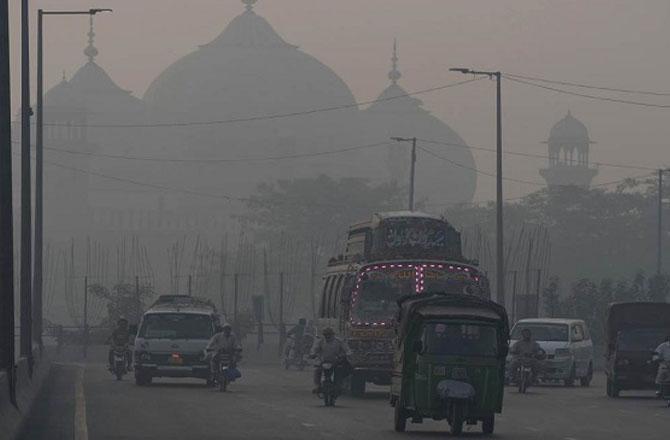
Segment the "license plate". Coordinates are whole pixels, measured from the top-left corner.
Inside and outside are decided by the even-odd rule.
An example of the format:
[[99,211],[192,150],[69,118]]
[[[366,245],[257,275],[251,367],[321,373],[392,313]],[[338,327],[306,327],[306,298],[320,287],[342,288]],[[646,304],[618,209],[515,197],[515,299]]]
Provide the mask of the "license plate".
[[170,357],[169,362],[172,365],[182,365],[183,363],[183,358],[179,357]]

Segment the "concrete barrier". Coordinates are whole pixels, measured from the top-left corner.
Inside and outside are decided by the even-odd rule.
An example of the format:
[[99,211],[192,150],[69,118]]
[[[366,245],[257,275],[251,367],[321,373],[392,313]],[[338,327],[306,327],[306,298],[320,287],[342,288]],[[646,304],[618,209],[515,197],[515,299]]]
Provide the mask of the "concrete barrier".
[[0,440],[15,440],[20,433],[36,398],[49,372],[51,365],[51,361],[46,349],[41,355],[39,349],[34,350],[34,362],[32,379],[30,375],[28,361],[25,357],[18,361],[16,368],[16,406],[9,400],[9,378],[5,372],[0,372]]

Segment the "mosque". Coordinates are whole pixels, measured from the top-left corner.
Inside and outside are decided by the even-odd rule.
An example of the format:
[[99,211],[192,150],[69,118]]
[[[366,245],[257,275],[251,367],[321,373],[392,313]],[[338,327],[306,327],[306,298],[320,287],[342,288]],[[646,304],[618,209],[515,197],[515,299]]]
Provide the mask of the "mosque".
[[258,185],[284,179],[325,174],[335,177],[364,177],[375,183],[408,181],[409,146],[390,141],[390,136],[419,137],[454,145],[439,149],[444,161],[419,153],[417,164],[416,200],[437,206],[472,201],[477,182],[473,155],[461,137],[452,128],[425,109],[420,100],[409,95],[402,85],[395,44],[388,82],[376,101],[365,108],[360,107],[346,83],[329,67],[284,39],[257,11],[256,0],[243,0],[244,8],[214,39],[176,61],[155,78],[141,100],[117,84],[96,61],[95,35],[92,21],[85,62],[70,79],[65,77],[45,94],[45,227],[47,236],[69,236],[93,233],[167,234],[192,231],[222,231],[233,214],[245,209],[240,201],[254,192]]

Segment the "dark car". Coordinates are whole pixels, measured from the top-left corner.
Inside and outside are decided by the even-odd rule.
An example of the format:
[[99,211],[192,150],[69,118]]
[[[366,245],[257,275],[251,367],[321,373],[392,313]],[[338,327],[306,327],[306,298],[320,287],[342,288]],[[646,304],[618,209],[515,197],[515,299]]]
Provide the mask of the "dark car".
[[637,303],[619,303],[611,304],[608,311],[606,336],[607,348],[606,355],[607,395],[611,397],[618,397],[621,390],[640,390],[655,389],[656,364],[651,362],[654,349],[661,343],[670,332],[670,303],[635,302]]

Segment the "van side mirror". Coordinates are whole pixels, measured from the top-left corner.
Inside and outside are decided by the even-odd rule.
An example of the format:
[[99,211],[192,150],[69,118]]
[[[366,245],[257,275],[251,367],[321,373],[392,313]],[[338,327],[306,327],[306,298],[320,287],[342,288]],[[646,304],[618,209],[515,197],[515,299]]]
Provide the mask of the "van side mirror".
[[416,340],[415,342],[414,340],[413,346],[412,348],[415,353],[420,354],[423,352],[423,345],[421,340]]

